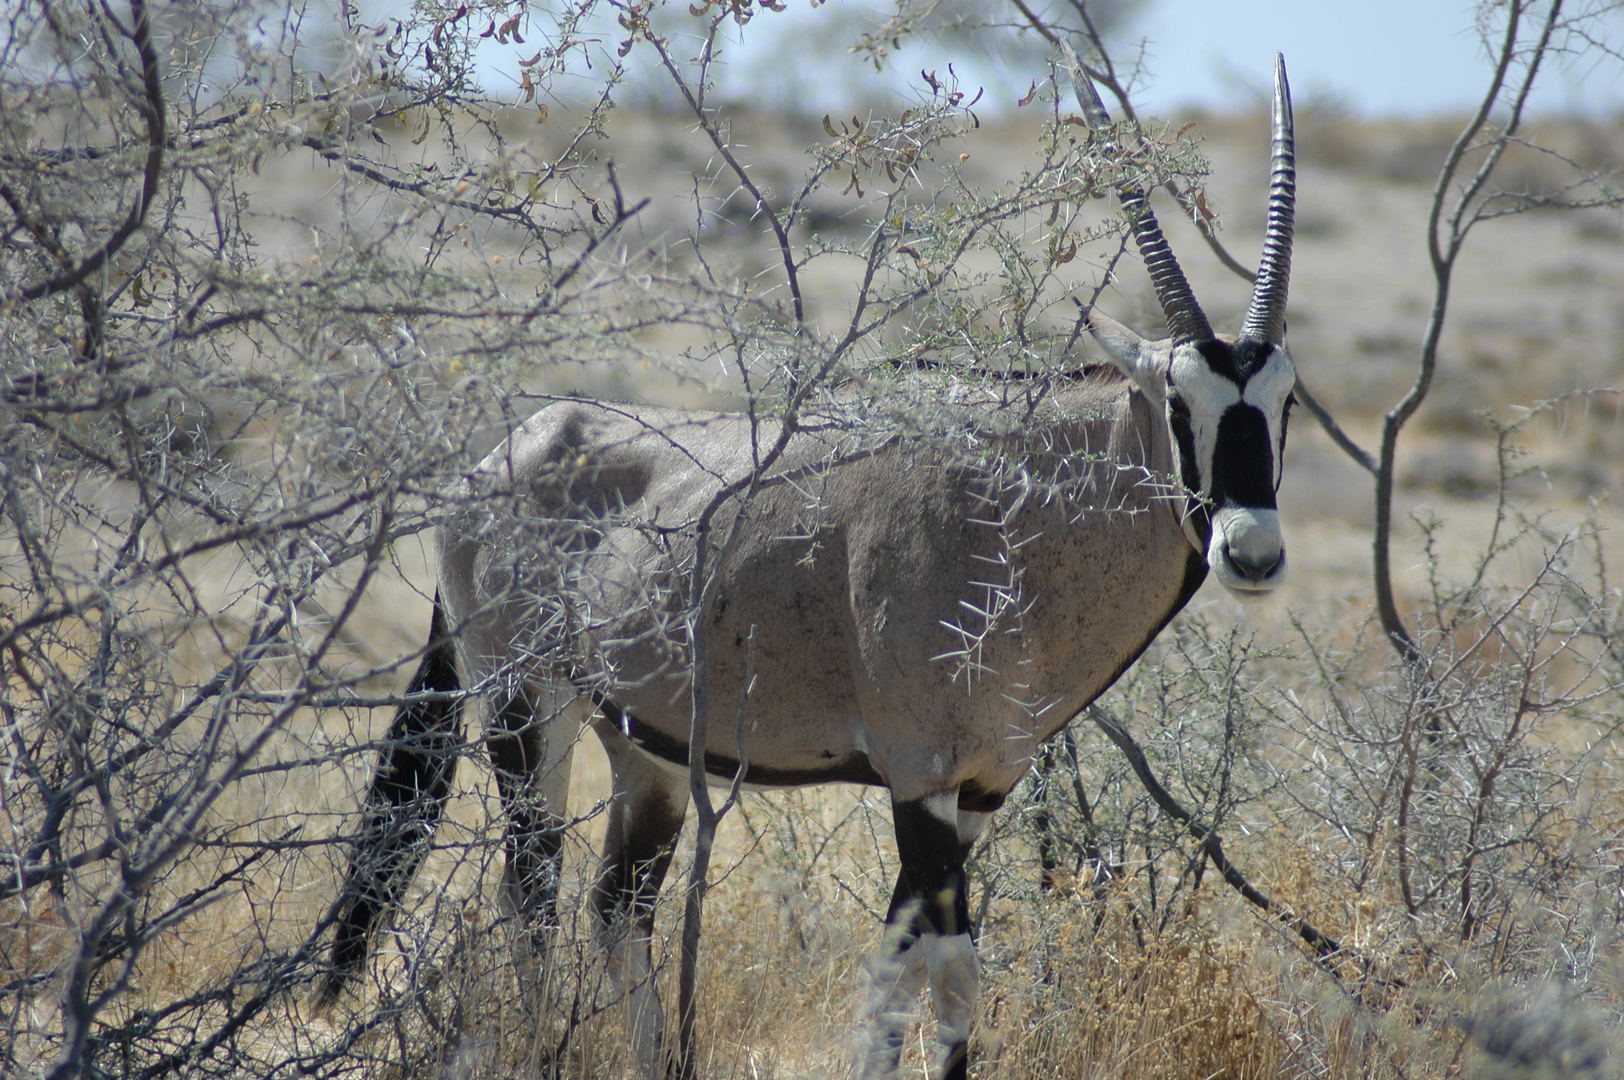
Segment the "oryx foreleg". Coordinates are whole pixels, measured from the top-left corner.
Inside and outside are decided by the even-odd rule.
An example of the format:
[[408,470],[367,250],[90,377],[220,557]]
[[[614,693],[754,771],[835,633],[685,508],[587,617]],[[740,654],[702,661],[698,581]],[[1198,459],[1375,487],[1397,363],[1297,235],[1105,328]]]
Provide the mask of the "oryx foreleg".
[[546,948],[545,935],[558,927],[557,905],[573,746],[592,706],[565,682],[555,685],[526,684],[494,711],[489,727],[488,746],[506,819],[505,862],[501,891],[501,903],[515,925],[516,951],[525,961]]
[[861,1080],[893,1075],[897,1068],[904,1037],[920,989],[928,982],[938,1018],[938,1037],[943,1049],[941,1080],[962,1080],[966,1076],[968,1041],[979,996],[979,968],[971,933],[964,862],[970,846],[989,814],[960,812],[955,791],[892,805],[901,868],[887,918],[886,944],[871,971],[872,993],[865,1017],[868,1027],[855,1069]]
[[612,767],[613,787],[600,870],[592,895],[612,978],[624,997],[631,1040],[640,1075],[647,1080],[665,1075],[669,1062],[662,1054],[664,1015],[656,985],[652,956],[652,939],[656,900],[670,865],[690,800],[684,779],[661,768],[628,743],[608,722],[600,722],[599,731]]

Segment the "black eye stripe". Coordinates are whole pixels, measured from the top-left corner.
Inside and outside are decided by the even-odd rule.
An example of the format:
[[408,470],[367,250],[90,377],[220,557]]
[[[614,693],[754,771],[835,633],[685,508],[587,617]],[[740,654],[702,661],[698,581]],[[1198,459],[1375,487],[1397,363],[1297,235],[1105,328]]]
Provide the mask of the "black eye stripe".
[[[1296,404],[1297,400],[1294,393],[1288,393],[1281,414],[1279,440],[1279,453],[1282,457],[1287,436],[1291,411]],[[1278,490],[1279,479],[1277,476],[1275,485]]]
[[1203,487],[1190,412],[1184,401],[1175,395],[1168,398],[1169,424],[1177,447],[1180,469],[1180,481],[1190,492],[1200,492]]

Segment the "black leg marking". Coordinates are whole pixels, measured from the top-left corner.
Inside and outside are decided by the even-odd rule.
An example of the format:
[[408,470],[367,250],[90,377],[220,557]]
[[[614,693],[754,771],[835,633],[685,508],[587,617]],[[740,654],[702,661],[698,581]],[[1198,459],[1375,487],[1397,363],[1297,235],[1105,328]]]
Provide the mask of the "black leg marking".
[[610,806],[601,869],[594,886],[593,900],[600,923],[606,930],[615,925],[617,917],[630,915],[633,931],[644,936],[652,933],[656,899],[673,859],[676,841],[685,820],[686,799],[675,804],[660,791],[647,792],[636,790],[624,793],[618,791]]
[[508,700],[496,715],[497,728],[489,735],[488,746],[507,821],[504,878],[518,905],[522,923],[528,929],[555,927],[562,833],[562,820],[539,798],[536,773],[545,763],[545,725],[553,718],[536,716],[535,705],[523,689]]
[[[330,1003],[365,960],[371,938],[385,911],[399,903],[429,849],[451,790],[461,743],[460,702],[434,701],[401,706],[394,715],[365,805],[363,823],[343,890],[329,973],[320,992],[320,1003]],[[408,688],[409,694],[460,690],[453,643],[446,635],[444,619],[437,595],[431,623],[430,646]]]
[[956,823],[943,820],[926,804],[936,802],[956,808],[956,803],[941,797],[895,804],[892,811],[901,867],[886,922],[893,926],[911,901],[919,901],[912,924],[908,928],[903,948],[925,930],[948,938],[969,931],[970,925],[964,859],[967,849],[960,841]]

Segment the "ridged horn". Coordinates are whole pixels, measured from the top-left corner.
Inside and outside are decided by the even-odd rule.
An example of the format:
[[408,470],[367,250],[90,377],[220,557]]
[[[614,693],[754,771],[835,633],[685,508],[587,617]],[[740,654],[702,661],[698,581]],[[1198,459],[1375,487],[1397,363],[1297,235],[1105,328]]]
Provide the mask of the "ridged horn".
[[1211,340],[1214,334],[1168,244],[1143,190],[1126,188],[1118,194],[1123,210],[1133,218],[1136,241],[1167,321],[1174,343]]
[[1109,127],[1112,121],[1091,79],[1087,77],[1075,52],[1067,42],[1061,42],[1060,48],[1074,86],[1074,92],[1081,110],[1090,127],[1097,128]]
[[[1132,222],[1138,247],[1175,343],[1210,340],[1214,334],[1167,242],[1143,189],[1136,186],[1125,186],[1118,190],[1120,203]],[[1068,46],[1062,46],[1080,107],[1091,126],[1104,127],[1112,122],[1095,88]],[[1287,238],[1288,250],[1290,232],[1288,219]]]
[[1283,54],[1276,53],[1272,133],[1272,170],[1266,235],[1251,302],[1240,332],[1240,339],[1261,340],[1277,345],[1283,342],[1293,236],[1296,180],[1292,107]]

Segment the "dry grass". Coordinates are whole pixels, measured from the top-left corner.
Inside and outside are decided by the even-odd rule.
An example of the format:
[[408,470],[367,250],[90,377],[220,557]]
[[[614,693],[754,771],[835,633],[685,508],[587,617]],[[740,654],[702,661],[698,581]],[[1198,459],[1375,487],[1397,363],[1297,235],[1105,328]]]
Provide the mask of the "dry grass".
[[[1120,877],[1096,893],[1089,867],[1070,864],[1060,889],[1042,891],[1029,791],[1017,796],[974,866],[985,966],[975,1076],[1240,1079],[1250,1077],[1602,1076],[1624,994],[1619,935],[1624,822],[1617,696],[1546,717],[1519,747],[1567,798],[1522,828],[1495,866],[1496,905],[1470,940],[1447,913],[1407,907],[1396,869],[1407,838],[1373,793],[1363,836],[1326,816],[1338,784],[1382,779],[1380,713],[1403,689],[1368,622],[1368,483],[1299,413],[1281,498],[1297,576],[1273,607],[1243,611],[1209,591],[1138,676],[1112,697],[1183,794],[1220,819],[1231,854],[1255,882],[1355,950],[1326,971],[1192,859],[1193,846],[1149,807],[1103,739],[1083,739],[1082,777]],[[572,809],[584,820],[567,856],[566,913],[549,985],[538,994],[514,966],[494,892],[501,855],[496,803],[486,763],[466,760],[440,842],[357,994],[326,1016],[312,1012],[308,985],[259,983],[241,973],[299,950],[332,902],[371,758],[356,749],[383,734],[386,710],[300,712],[260,753],[264,766],[213,808],[202,845],[155,883],[144,910],[161,911],[204,887],[211,899],[149,946],[106,1018],[152,1048],[218,1029],[245,997],[264,991],[273,1000],[191,1073],[387,1077],[527,1077],[554,1063],[569,1077],[625,1077],[631,1069],[621,1021],[580,900],[590,876],[608,770],[589,739],[578,753]],[[701,961],[700,1075],[721,1080],[844,1075],[851,1028],[896,868],[885,803],[875,793],[842,788],[749,797],[723,824]],[[1438,516],[1430,564],[1419,525],[1400,538],[1404,610],[1436,608],[1435,580],[1466,577],[1492,522],[1498,473],[1479,408],[1624,380],[1624,329],[1614,302],[1624,277],[1624,243],[1601,222],[1535,216],[1488,233],[1466,270],[1436,394],[1402,459],[1405,508]],[[1307,377],[1361,437],[1403,383],[1422,308],[1419,168],[1454,125],[1378,126],[1301,120],[1307,161],[1292,313],[1294,351]],[[1616,525],[1616,507],[1588,505],[1618,490],[1624,453],[1616,395],[1551,415],[1523,438],[1537,471],[1512,487],[1525,506]],[[8,995],[3,1030],[25,1070],[43,1069],[79,898],[42,890],[0,904],[0,985],[38,978],[30,991]],[[370,589],[343,648],[359,668],[415,649],[429,620],[424,550],[403,545],[395,575]],[[196,682],[239,635],[237,568],[220,554],[190,575],[220,598],[212,626],[168,628],[163,637],[176,683]],[[1222,204],[1251,206],[1257,185],[1256,123],[1206,118]],[[623,173],[648,182],[692,168],[693,145],[623,137],[651,159],[621,158]],[[1013,125],[976,134],[967,168],[994,174],[1030,136]],[[1237,686],[1251,713],[1237,756],[1222,758],[1213,719]],[[1505,552],[1501,580],[1519,584],[1539,568],[1554,526]],[[674,1001],[676,910],[668,891],[657,951],[668,1004]],[[934,1055],[927,1021],[903,1059],[905,1075],[922,1077]],[[1514,650],[1498,639],[1464,675],[1489,683]],[[1340,700],[1372,741],[1349,749],[1329,723]],[[674,211],[660,201],[638,225],[652,244],[674,227]],[[1195,262],[1196,292],[1242,295],[1216,268]],[[1459,652],[1485,623],[1464,619],[1437,634]],[[1617,131],[1577,124],[1561,137],[1620,144]],[[1461,854],[1443,825],[1426,856],[1446,863]],[[1220,760],[1237,790],[1201,805]],[[626,372],[581,374],[593,389],[624,391]],[[1619,531],[1602,529],[1597,551],[1616,566]],[[1234,247],[1251,247],[1247,213],[1233,214]],[[813,137],[792,127],[780,148],[787,156]],[[838,312],[839,283],[830,281],[819,311]],[[1315,667],[1304,638],[1338,657]],[[1083,827],[1074,802],[1062,831],[1074,839]],[[232,869],[251,851],[265,852],[244,877]],[[1349,751],[1343,772],[1326,765],[1338,745]],[[1200,250],[1192,234],[1174,236],[1180,251]]]
[[[1405,914],[1391,874],[1378,870],[1364,888],[1353,888],[1345,840],[1275,797],[1248,801],[1227,829],[1232,853],[1263,887],[1357,951],[1325,971],[1212,876],[1192,886],[1192,846],[1137,806],[1101,739],[1083,739],[1083,760],[1101,830],[1141,836],[1143,849],[1121,851],[1125,876],[1096,893],[1085,870],[1042,893],[1029,809],[1019,798],[1003,815],[1001,833],[978,851],[973,886],[982,902],[984,987],[973,1075],[1024,1077],[1443,1077],[1492,1067],[1467,1030],[1557,1057],[1544,1076],[1601,1075],[1571,1058],[1612,1045],[1598,1018],[1624,998],[1612,926],[1616,897],[1514,897],[1490,935],[1467,943]],[[579,748],[572,806],[587,820],[569,851],[566,907],[574,916],[559,938],[546,1010],[521,988],[494,900],[496,802],[485,764],[466,761],[443,841],[371,968],[365,989],[325,1016],[312,1013],[307,990],[295,988],[233,1040],[238,1060],[290,1064],[343,1051],[346,1075],[528,1076],[556,1063],[571,1077],[623,1077],[631,1069],[614,1000],[579,902],[593,865],[594,809],[608,786],[603,756],[589,739]],[[845,1074],[850,1031],[895,865],[884,801],[874,793],[845,788],[750,796],[723,825],[704,945],[700,1076],[744,1079]],[[229,979],[253,956],[295,946],[336,891],[336,850],[319,848],[275,855],[251,879],[145,954],[134,989],[113,1008],[111,1021],[133,1022],[203,987]],[[311,837],[346,823],[364,760],[301,778],[276,793],[250,788],[219,811],[243,841],[268,838],[301,817]],[[48,966],[64,932],[46,904],[29,914],[14,904],[4,953],[17,976],[17,956]],[[1146,702],[1191,679],[1186,650],[1163,649],[1164,666],[1124,689],[1147,740],[1171,721]],[[1624,804],[1603,782],[1624,764],[1611,752],[1584,783],[1585,817],[1617,826]],[[209,881],[216,867],[206,850],[175,868],[161,888],[176,896]],[[1584,836],[1579,814],[1551,826],[1542,841],[1613,863]],[[933,1057],[928,1013],[904,1060],[904,1075],[924,1077]],[[668,897],[658,952],[671,1001],[677,916]],[[1393,835],[1376,836],[1372,862],[1391,868]],[[1170,750],[1188,765],[1201,756],[1185,742]],[[315,725],[289,736],[308,754]],[[1257,735],[1280,735],[1261,717]],[[1260,755],[1278,767],[1291,755]],[[1583,972],[1572,957],[1589,948]]]

